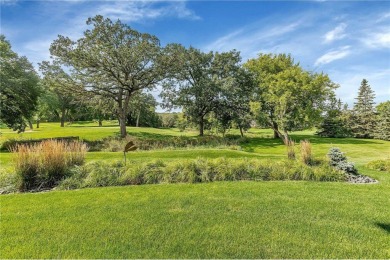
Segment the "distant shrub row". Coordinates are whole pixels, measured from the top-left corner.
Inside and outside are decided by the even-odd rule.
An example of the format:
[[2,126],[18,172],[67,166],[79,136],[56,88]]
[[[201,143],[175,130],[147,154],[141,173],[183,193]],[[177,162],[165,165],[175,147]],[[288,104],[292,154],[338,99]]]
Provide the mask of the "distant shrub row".
[[116,138],[107,138],[101,141],[87,142],[91,152],[92,151],[103,151],[114,152],[123,151],[124,146],[130,141],[135,143],[139,150],[169,149],[179,148],[210,147],[214,148],[219,147],[228,148],[236,150],[240,149],[239,145],[249,141],[245,138],[240,138],[236,136],[218,137],[220,136],[204,136],[200,137],[176,136],[168,137],[170,136],[164,136],[164,138],[139,138],[132,136],[124,139]]
[[278,161],[266,161],[254,159],[229,160],[224,158],[212,159],[213,160],[201,158],[195,160],[164,162],[160,160],[148,163],[127,167],[121,162],[108,163],[100,162],[96,162],[74,168],[70,177],[62,181],[59,186],[60,189],[75,189],[87,187],[96,187],[126,185],[155,184],[164,183],[197,183],[219,181],[230,181],[253,180],[257,181],[296,180],[319,181],[345,181],[345,176],[341,171],[337,170],[325,163],[315,166],[308,166],[299,162],[286,160]]

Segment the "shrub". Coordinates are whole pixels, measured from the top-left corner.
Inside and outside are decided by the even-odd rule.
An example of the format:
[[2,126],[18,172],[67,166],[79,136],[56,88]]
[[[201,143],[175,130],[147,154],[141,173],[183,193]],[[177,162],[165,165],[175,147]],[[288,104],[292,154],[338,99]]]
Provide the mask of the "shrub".
[[68,175],[70,167],[82,164],[87,150],[86,145],[81,143],[67,143],[63,141],[47,140],[42,142],[31,145],[26,144],[16,145],[13,149],[14,155],[15,170],[20,179],[20,183],[19,190],[21,191],[45,189],[54,187],[57,183]]
[[124,146],[131,140],[137,146],[139,150],[168,149],[187,148],[202,147],[225,148],[237,150],[241,150],[240,144],[248,142],[247,138],[240,138],[236,136],[227,136],[226,138],[215,136],[190,137],[186,136],[178,136],[166,137],[162,139],[154,138],[148,138],[142,139],[133,136],[129,136],[125,139],[115,138],[107,138],[102,141],[97,141],[89,142],[90,147],[91,145],[91,150],[96,151],[101,150],[105,151],[114,152],[123,151]]
[[304,164],[309,165],[311,165],[313,160],[312,155],[312,148],[311,143],[307,140],[302,140],[300,143],[301,160]]
[[329,159],[329,165],[336,168],[337,169],[349,174],[357,174],[357,170],[354,165],[353,163],[347,161],[347,159],[343,152],[341,152],[339,148],[335,147],[332,147],[329,151],[327,155]]
[[390,172],[390,159],[386,159],[388,160],[377,160],[369,162],[366,166],[370,169],[381,171],[385,171]]

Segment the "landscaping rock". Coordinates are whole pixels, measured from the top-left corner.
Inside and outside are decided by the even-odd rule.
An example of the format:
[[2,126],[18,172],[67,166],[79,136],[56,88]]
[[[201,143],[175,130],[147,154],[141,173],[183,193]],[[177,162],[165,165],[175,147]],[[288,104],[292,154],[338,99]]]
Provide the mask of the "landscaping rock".
[[365,184],[378,183],[378,181],[370,177],[363,175],[356,174],[358,175],[352,174],[346,174],[347,180],[347,182],[352,183],[361,184]]

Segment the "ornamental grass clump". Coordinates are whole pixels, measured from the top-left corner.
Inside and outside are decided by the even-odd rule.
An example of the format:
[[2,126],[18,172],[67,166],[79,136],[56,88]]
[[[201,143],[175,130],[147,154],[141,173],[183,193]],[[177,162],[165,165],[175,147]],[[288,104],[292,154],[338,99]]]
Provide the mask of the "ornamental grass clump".
[[301,160],[302,162],[307,165],[311,165],[313,161],[312,154],[312,148],[311,143],[307,140],[303,140],[299,142],[301,143],[300,144]]
[[295,142],[293,140],[289,139],[287,140],[286,141],[287,155],[288,159],[293,160],[295,160]]
[[13,152],[15,153],[14,160],[15,171],[20,180],[19,190],[21,191],[38,190],[53,188],[58,182],[66,177],[69,172],[70,167],[83,164],[87,148],[85,144],[77,142],[68,143],[63,141],[51,140],[47,140],[42,142],[31,145],[25,144],[18,145],[13,148]]

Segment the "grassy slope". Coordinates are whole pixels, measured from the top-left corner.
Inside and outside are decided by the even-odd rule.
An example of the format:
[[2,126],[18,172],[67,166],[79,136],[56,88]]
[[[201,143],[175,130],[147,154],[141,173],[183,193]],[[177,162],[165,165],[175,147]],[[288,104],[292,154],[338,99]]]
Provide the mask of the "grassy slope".
[[[379,180],[380,184],[368,185],[354,185],[342,183],[286,182],[226,182],[191,185],[187,184],[116,187],[30,194],[15,194],[0,196],[1,214],[0,243],[0,258],[390,258],[390,174],[365,169],[362,165],[371,160],[385,158],[390,151],[390,143],[376,140],[342,139],[319,139],[307,132],[299,132],[292,137],[297,140],[307,138],[311,140],[315,154],[322,157],[333,144],[341,148],[359,167],[360,171]],[[244,151],[221,150],[211,149],[150,151],[128,154],[132,161],[157,159],[172,160],[187,158],[224,156],[230,158],[253,156],[279,158],[285,151],[279,141],[265,138],[272,133],[266,130],[250,131],[251,142],[244,146]],[[67,127],[67,135],[93,136],[115,134],[116,128],[99,128]],[[179,131],[129,128],[131,133],[159,136],[184,134]],[[122,153],[97,153],[88,153],[88,160],[121,159]],[[1,153],[2,166],[9,161],[10,154]],[[42,126],[41,136],[50,136]],[[57,135],[65,136],[63,132],[53,127]],[[2,138],[10,136],[5,132]]]

